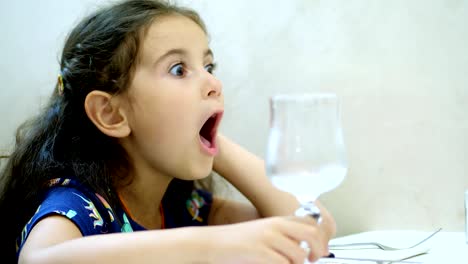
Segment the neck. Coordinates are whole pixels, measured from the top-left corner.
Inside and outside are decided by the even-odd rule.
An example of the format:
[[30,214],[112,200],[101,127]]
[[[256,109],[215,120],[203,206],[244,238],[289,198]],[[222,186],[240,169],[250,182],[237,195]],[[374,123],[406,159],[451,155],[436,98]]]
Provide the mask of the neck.
[[126,208],[126,210],[130,217],[139,224],[147,229],[160,229],[162,222],[159,208],[164,195],[172,178],[155,172],[152,170],[140,170],[132,172],[133,181],[128,185],[123,187],[118,191],[122,201]]

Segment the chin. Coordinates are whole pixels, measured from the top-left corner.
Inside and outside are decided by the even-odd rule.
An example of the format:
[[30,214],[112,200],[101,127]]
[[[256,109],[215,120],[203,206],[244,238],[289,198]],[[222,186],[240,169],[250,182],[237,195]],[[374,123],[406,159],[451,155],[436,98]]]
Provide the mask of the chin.
[[212,171],[211,167],[209,170],[205,170],[192,174],[193,175],[192,180],[201,180],[208,177],[211,173]]
[[203,179],[209,176],[213,170],[213,165],[214,159],[211,157],[202,160],[198,162],[192,163],[191,173],[190,174],[193,180],[196,180]]
[[179,173],[179,177],[176,177],[183,180],[200,180],[206,178],[211,174],[212,170],[212,166],[210,163],[210,166],[195,166],[191,168],[190,168],[184,173]]

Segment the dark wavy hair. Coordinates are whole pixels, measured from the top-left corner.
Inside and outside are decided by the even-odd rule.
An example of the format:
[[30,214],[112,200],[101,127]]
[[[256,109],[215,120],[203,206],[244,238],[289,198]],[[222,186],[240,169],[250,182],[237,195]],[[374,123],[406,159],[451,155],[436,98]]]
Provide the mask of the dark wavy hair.
[[[139,48],[149,26],[160,17],[174,14],[188,17],[196,23],[206,32],[206,27],[200,18],[194,11],[161,1],[143,0],[131,0],[119,2],[101,9],[85,18],[71,31],[65,43],[60,61],[60,68],[63,81],[63,90],[59,92],[60,85],[58,81],[47,106],[34,118],[26,122],[18,128],[15,147],[2,172],[0,181],[0,210],[2,214],[0,225],[3,229],[0,235],[2,249],[1,260],[10,263],[16,262],[15,240],[40,203],[46,182],[53,178],[71,175],[108,199],[112,206],[120,204],[115,191],[118,185],[128,181],[129,160],[124,150],[119,144],[116,139],[106,136],[96,128],[86,115],[84,108],[84,101],[88,93],[93,90],[100,90],[112,94],[120,94],[127,90],[132,79],[137,62]],[[175,188],[182,182],[173,181],[168,189]]]

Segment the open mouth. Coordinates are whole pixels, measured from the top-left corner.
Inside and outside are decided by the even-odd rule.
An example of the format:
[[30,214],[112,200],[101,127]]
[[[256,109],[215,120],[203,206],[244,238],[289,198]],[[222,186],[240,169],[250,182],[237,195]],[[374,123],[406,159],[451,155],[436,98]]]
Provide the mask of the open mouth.
[[200,139],[203,149],[211,155],[216,155],[217,153],[216,138],[217,129],[220,122],[222,115],[221,111],[213,114],[205,121],[199,133]]

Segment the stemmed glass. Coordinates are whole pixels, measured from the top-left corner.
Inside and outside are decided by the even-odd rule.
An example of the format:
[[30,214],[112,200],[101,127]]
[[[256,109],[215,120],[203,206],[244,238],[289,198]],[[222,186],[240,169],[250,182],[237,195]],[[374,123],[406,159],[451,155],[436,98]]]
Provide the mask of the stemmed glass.
[[339,100],[335,94],[323,93],[316,94],[282,94],[271,97],[270,102],[270,127],[265,158],[268,177],[276,187],[295,195],[301,204],[295,214],[299,216],[309,215],[313,217],[320,223],[320,211],[313,202],[322,194],[335,188],[343,181],[347,171],[347,163],[340,117]]

